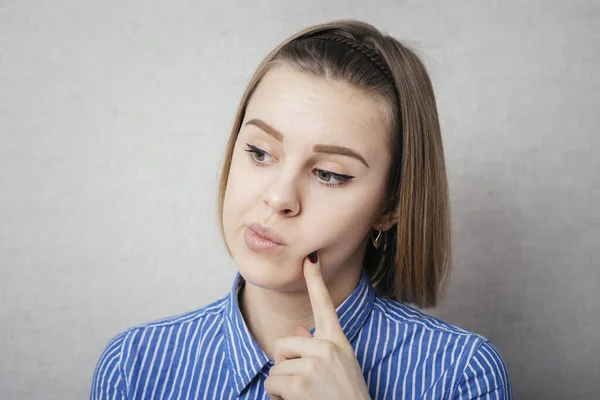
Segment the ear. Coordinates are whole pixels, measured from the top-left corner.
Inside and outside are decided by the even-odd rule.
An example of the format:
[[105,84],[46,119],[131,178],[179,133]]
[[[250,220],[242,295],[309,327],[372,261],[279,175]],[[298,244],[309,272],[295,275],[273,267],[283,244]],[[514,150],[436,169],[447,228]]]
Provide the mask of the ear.
[[386,211],[377,218],[373,226],[373,229],[376,230],[388,231],[390,229],[399,222],[399,214],[397,210],[390,210]]

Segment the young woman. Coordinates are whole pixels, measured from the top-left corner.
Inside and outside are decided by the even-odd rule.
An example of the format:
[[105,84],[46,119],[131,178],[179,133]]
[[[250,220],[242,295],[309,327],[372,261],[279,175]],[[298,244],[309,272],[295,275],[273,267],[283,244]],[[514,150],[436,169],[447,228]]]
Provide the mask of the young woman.
[[450,253],[449,201],[442,143],[433,89],[425,68],[412,51],[370,25],[357,21],[337,21],[305,29],[277,46],[258,67],[241,101],[226,151],[219,196],[219,214],[224,241],[240,271],[228,296],[193,312],[134,327],[115,337],[101,356],[93,380],[91,399],[408,399],[511,399],[509,376],[501,356],[487,339],[418,312],[407,304],[427,307],[435,305],[449,269]]

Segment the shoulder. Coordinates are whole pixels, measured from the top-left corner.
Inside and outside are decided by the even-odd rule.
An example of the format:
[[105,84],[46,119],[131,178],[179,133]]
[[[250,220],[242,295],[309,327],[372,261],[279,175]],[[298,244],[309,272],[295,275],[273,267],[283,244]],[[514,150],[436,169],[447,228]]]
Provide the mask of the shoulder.
[[375,300],[373,312],[374,318],[398,332],[396,346],[400,357],[411,357],[421,363],[429,366],[431,371],[441,378],[432,383],[432,389],[445,394],[449,398],[458,398],[484,396],[488,393],[497,398],[506,399],[512,398],[509,375],[505,362],[497,349],[488,338],[428,315],[414,308],[387,298],[378,296]]
[[480,339],[486,340],[484,337],[426,314],[421,311],[402,303],[383,297],[377,296],[374,303],[374,312],[379,314],[386,320],[391,323],[399,324],[410,325],[423,332],[442,333],[458,337],[466,336],[473,340]]
[[110,343],[115,343],[119,342],[123,345],[134,346],[137,344],[152,343],[156,341],[158,335],[170,334],[170,336],[183,334],[186,335],[193,334],[209,326],[218,324],[226,306],[226,302],[227,298],[225,297],[196,310],[137,325],[130,328],[116,336]]
[[436,318],[405,304],[383,297],[377,296],[373,308],[373,314],[371,324],[380,324],[394,332],[397,339],[395,348],[405,355],[421,359],[434,358],[444,367],[451,365],[457,365],[471,357],[483,343],[488,342],[487,338]]
[[227,296],[196,310],[133,326],[113,337],[106,346],[99,359],[94,372],[91,399],[120,398],[126,394],[132,374],[130,370],[140,363],[140,357],[144,356],[149,350],[156,351],[160,348],[165,351],[170,351],[191,342],[188,338],[197,336],[207,332],[214,332],[220,328],[223,313],[227,303]]
[[168,329],[182,326],[184,327],[220,317],[224,311],[227,303],[227,297],[224,297],[199,309],[193,311],[175,315],[137,325],[130,328],[122,334],[142,331]]
[[462,373],[453,389],[459,394],[466,393],[474,393],[481,397],[485,395],[492,395],[496,398],[505,399],[512,399],[512,391],[510,379],[507,367],[501,355],[494,345],[489,340],[485,340],[477,349],[467,361]]

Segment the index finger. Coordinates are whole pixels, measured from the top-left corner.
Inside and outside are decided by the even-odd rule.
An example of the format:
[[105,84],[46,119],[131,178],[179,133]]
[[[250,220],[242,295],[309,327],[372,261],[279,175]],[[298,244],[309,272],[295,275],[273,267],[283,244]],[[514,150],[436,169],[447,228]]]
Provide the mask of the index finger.
[[[305,260],[304,269],[304,275],[306,282],[315,322],[315,336],[329,338],[334,338],[343,332],[338,318],[337,313],[329,292],[322,277],[320,262],[318,260],[314,263],[310,262],[310,256]],[[316,251],[314,254],[316,259]]]

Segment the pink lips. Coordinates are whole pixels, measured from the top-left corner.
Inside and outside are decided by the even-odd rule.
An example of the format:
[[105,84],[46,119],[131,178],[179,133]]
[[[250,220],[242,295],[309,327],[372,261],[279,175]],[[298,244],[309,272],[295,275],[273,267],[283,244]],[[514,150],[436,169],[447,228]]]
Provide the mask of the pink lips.
[[257,224],[253,224],[245,228],[244,235],[244,240],[247,246],[252,250],[259,252],[276,252],[284,245],[283,240],[272,230],[268,228],[264,228]]

